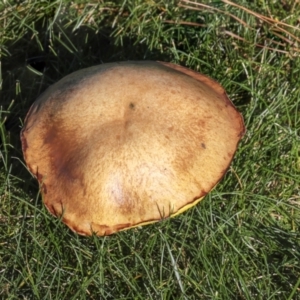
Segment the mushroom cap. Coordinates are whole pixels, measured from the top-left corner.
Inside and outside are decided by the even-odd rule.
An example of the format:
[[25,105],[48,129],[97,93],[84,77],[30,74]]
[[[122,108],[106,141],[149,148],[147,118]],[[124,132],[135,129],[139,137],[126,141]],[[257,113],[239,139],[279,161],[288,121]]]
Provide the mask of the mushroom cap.
[[108,63],[74,72],[50,87],[34,102],[26,118],[24,127],[21,133],[22,147],[26,164],[33,175],[38,179],[44,203],[51,214],[61,217],[63,222],[76,232],[83,235],[108,235],[121,230],[157,221],[180,213],[199,202],[222,178],[231,163],[238,144],[245,131],[242,117],[228,98],[223,88],[215,81],[199,73],[171,63],[144,61]]

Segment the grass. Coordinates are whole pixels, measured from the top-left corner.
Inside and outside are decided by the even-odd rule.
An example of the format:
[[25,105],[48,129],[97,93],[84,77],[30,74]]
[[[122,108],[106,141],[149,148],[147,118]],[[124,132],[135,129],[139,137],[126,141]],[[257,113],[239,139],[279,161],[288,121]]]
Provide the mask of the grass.
[[[0,83],[0,134],[2,142],[0,152],[0,299],[263,299],[300,299],[300,188],[300,98],[299,17],[300,7],[298,1],[238,1],[240,5],[227,1],[72,1],[7,1],[0,3],[0,58],[1,62]],[[247,132],[241,143],[231,167],[221,182],[201,203],[176,218],[102,238],[77,236],[57,219],[49,215],[41,202],[36,180],[28,173],[22,158],[19,135],[26,113],[37,96],[47,87],[65,75],[81,68],[101,63],[129,59],[166,60],[186,66],[215,78],[224,86],[234,103],[244,116]]]

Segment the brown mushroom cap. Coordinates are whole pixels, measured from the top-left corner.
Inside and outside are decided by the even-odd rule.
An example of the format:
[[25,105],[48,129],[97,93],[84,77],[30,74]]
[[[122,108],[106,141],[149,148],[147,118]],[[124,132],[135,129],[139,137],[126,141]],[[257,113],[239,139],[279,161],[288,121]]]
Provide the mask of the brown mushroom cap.
[[62,217],[63,222],[79,234],[90,235],[94,232],[98,235],[108,235],[120,230],[157,221],[180,213],[199,202],[218,182],[224,175],[232,160],[238,143],[244,132],[243,119],[226,95],[224,89],[212,79],[183,67],[169,63],[144,61],[132,62],[108,63],[78,71],[67,76],[46,90],[32,106],[27,116],[21,135],[24,157],[29,169],[38,179],[44,202],[51,214]]

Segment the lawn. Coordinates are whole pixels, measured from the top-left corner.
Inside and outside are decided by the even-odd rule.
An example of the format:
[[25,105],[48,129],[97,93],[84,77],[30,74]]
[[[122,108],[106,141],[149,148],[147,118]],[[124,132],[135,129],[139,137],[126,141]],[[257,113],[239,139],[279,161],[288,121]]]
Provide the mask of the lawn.
[[[238,299],[300,299],[300,97],[300,2],[292,0],[188,1],[120,0],[116,1],[52,0],[5,0],[0,3],[0,143],[0,299]],[[247,131],[240,144],[232,164],[222,181],[200,203],[177,217],[104,237],[84,237],[76,235],[58,219],[51,216],[43,205],[36,179],[28,172],[23,159],[19,136],[27,111],[35,99],[49,86],[75,70],[107,62],[144,59],[174,62],[205,74],[220,82],[237,108],[243,115]]]

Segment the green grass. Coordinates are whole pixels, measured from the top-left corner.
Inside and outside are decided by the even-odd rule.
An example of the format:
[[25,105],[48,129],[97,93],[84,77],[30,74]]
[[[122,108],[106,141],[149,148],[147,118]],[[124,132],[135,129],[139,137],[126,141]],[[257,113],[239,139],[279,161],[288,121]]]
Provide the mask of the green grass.
[[[224,1],[161,1],[130,0],[126,1],[49,1],[31,0],[19,1],[7,0],[0,3],[0,85],[0,134],[2,142],[0,146],[0,299],[223,299],[300,299],[300,136],[300,72],[299,23],[300,5],[295,1],[238,1],[240,6]],[[244,116],[247,132],[241,143],[231,167],[219,185],[200,203],[180,216],[151,225],[126,231],[104,238],[78,236],[47,212],[41,201],[37,183],[25,167],[22,156],[19,135],[27,111],[38,95],[47,87],[72,71],[85,67],[106,62],[134,59],[166,60],[186,66],[215,78],[224,86],[237,108]]]

